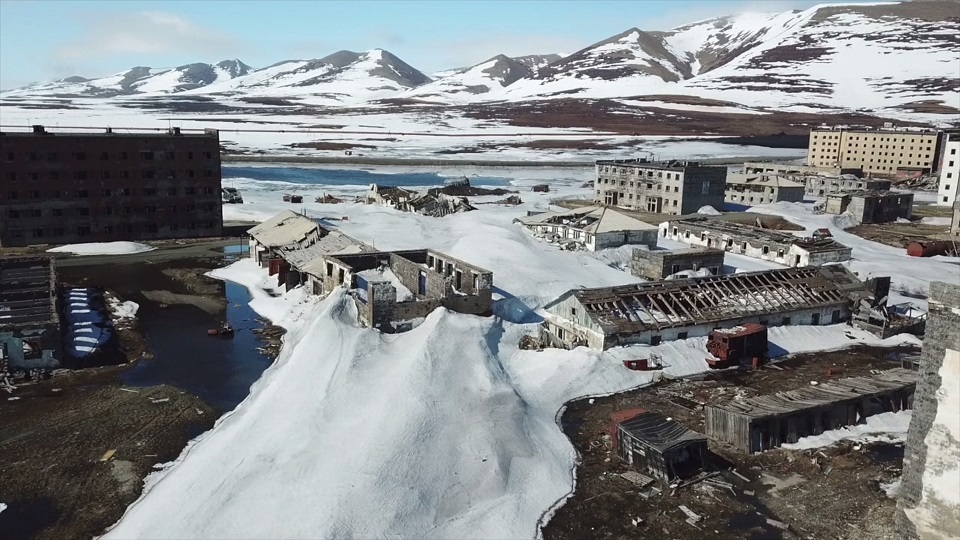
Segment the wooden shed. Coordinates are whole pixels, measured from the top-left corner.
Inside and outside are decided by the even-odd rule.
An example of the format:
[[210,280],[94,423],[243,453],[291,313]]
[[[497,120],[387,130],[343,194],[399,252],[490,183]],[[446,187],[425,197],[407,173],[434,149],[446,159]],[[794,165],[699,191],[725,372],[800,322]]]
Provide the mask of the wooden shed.
[[867,416],[884,412],[895,412],[911,407],[918,373],[909,369],[895,368],[871,376],[840,379],[796,390],[705,407],[706,434],[712,439],[729,444],[747,453],[752,453],[776,448],[785,443],[795,443],[800,438],[851,425],[864,423]]
[[668,418],[654,412],[642,412],[617,424],[617,452],[619,457],[633,468],[644,474],[667,482],[680,478],[686,478],[698,474],[705,468],[707,456],[707,437],[691,430]]

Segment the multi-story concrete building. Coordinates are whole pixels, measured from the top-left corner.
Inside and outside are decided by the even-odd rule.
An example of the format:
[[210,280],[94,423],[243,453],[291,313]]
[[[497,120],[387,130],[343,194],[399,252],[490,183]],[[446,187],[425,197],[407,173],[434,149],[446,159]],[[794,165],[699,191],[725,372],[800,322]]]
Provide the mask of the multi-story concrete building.
[[808,150],[807,165],[834,169],[861,169],[865,173],[902,177],[915,176],[932,172],[938,169],[944,136],[944,132],[909,128],[867,128],[829,127],[825,126],[811,130]]
[[950,134],[945,144],[938,189],[937,205],[952,206],[960,197],[957,195],[960,194],[960,134]]
[[175,128],[163,134],[93,133],[53,133],[35,125],[32,132],[0,132],[0,242],[0,246],[21,246],[35,244],[112,241],[214,236],[222,235],[221,193],[221,170],[218,131],[208,130],[201,134],[184,134]]
[[805,190],[804,184],[780,175],[761,173],[757,174],[743,173],[730,173],[726,179],[725,201],[730,203],[750,206],[784,201],[791,202],[799,202],[803,201]]
[[893,222],[900,218],[909,219],[912,215],[912,209],[914,196],[912,193],[894,192],[855,191],[853,192],[834,193],[827,196],[824,208],[825,213],[838,215],[849,212],[857,222],[863,224]]
[[956,235],[960,235],[960,201],[956,201],[953,206],[953,212],[950,232]]
[[711,206],[718,210],[723,208],[725,184],[727,169],[721,166],[703,166],[695,162],[652,162],[642,158],[621,160],[602,160],[596,162],[595,203],[616,206],[640,211],[680,215],[694,213],[704,206]]

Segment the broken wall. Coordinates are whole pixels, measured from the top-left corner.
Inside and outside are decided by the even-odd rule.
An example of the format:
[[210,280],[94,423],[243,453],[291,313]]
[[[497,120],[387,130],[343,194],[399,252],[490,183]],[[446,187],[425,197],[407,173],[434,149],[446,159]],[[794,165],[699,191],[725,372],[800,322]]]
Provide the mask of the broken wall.
[[908,539],[960,539],[960,431],[960,331],[960,286],[934,281],[930,286],[929,309],[913,412],[906,443],[897,517],[897,531],[900,537]]

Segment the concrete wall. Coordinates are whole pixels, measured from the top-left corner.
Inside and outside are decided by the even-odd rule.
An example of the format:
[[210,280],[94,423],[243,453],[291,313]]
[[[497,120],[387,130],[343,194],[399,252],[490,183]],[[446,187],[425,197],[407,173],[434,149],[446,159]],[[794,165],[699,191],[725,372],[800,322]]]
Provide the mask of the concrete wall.
[[848,209],[860,223],[880,223],[893,222],[900,218],[908,219],[912,216],[913,194],[905,193],[891,193],[881,196],[852,197]]
[[657,245],[658,231],[655,229],[646,229],[642,230],[620,231],[601,233],[593,235],[593,242],[587,246],[592,250],[597,250],[634,244],[645,245],[652,248]]
[[831,193],[850,191],[888,191],[892,185],[891,181],[887,180],[854,178],[848,179],[839,177],[821,176],[807,176],[803,178],[805,186],[805,192],[807,195],[820,196],[825,196]]
[[793,202],[802,202],[805,194],[805,188],[801,186],[792,187],[782,186],[758,185],[743,183],[730,183],[729,178],[725,194],[725,202],[744,205],[751,205],[768,204],[782,201]]
[[721,250],[712,249],[694,252],[679,252],[663,250],[656,250],[652,251],[635,249],[631,262],[631,273],[636,276],[652,280],[660,280],[668,276],[684,270],[698,270],[702,268],[709,268],[713,274],[719,275],[722,271],[724,254]]
[[680,164],[674,165],[663,163],[602,161],[597,163],[597,179],[595,183],[594,202],[643,211],[673,214],[693,213],[706,204],[722,210],[727,168]]
[[934,281],[930,286],[929,309],[920,367],[920,378],[914,400],[914,409],[905,449],[902,482],[898,500],[897,532],[903,539],[960,539],[960,331],[960,286]]
[[702,206],[711,206],[718,210],[722,210],[725,194],[727,169],[723,167],[688,167],[684,172],[679,214],[689,214],[696,213]]

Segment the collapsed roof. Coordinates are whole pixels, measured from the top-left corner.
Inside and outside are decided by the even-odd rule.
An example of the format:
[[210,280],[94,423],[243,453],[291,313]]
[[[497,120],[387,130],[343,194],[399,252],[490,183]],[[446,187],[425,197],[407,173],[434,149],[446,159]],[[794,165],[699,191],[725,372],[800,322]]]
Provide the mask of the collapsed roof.
[[579,301],[588,317],[607,334],[627,334],[786,312],[818,308],[851,302],[851,298],[868,287],[842,265],[826,265],[817,267],[803,267],[635,284],[612,287],[572,290],[545,306],[547,310],[573,296]]

